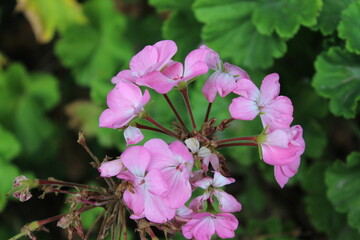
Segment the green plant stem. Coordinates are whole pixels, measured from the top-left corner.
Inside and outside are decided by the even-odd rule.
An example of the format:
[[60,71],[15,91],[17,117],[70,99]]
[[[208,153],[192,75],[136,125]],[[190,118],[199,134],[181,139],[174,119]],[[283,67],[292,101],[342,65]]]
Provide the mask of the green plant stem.
[[217,145],[229,142],[240,141],[250,141],[256,143],[257,141],[256,139],[258,138],[253,136],[251,137],[241,137],[226,139],[217,141],[216,143]]
[[246,143],[233,143],[225,144],[221,144],[216,147],[216,149],[221,148],[235,146],[258,146],[258,144],[254,143],[250,143],[244,142]]
[[189,97],[188,95],[188,91],[187,87],[185,88],[180,90],[180,92],[182,95],[187,109],[191,120],[193,130],[196,130],[196,125],[192,110]]
[[156,126],[160,129],[165,133],[168,135],[176,138],[179,139],[179,136],[174,132],[166,128],[152,118],[151,116],[147,115],[145,116],[145,120],[149,121],[151,123]]
[[186,126],[181,117],[177,111],[175,107],[172,103],[172,102],[168,96],[167,94],[163,94],[164,97],[167,102],[174,113],[176,117],[180,123],[183,127],[185,129],[187,129]]

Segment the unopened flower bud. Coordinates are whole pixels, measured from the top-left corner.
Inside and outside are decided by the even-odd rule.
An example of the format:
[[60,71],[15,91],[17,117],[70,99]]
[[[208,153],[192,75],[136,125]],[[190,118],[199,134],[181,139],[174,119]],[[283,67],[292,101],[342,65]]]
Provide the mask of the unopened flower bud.
[[193,154],[194,153],[195,153],[199,151],[200,145],[199,141],[197,139],[193,138],[188,138],[190,139],[186,139],[185,142],[185,143],[188,149],[189,148]]

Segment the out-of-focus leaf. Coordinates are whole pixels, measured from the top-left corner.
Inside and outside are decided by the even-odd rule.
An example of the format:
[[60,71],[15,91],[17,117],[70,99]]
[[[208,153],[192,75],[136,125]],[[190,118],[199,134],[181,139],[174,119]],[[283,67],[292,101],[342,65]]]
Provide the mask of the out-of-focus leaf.
[[360,31],[358,31],[358,30],[360,26],[360,0],[356,0],[348,6],[348,8],[343,11],[341,15],[341,19],[340,23],[338,27],[339,35],[339,37],[346,40],[346,46],[347,50],[348,50],[355,53],[360,54]]
[[11,190],[15,177],[19,175],[19,171],[18,168],[10,164],[0,160],[0,174],[1,178],[0,191],[0,212],[3,210],[6,204],[7,200],[4,195],[9,192]]
[[335,240],[350,239],[358,239],[360,236],[358,233],[347,225],[346,218],[345,214],[343,214],[336,212],[331,203],[326,196],[325,173],[330,163],[322,162],[316,162],[305,172],[303,180],[302,185],[306,192],[305,202],[306,204],[307,212],[310,217],[310,219],[317,230],[323,232],[327,233],[331,238]]
[[257,29],[261,34],[270,35],[275,31],[280,37],[285,38],[290,38],[294,36],[302,25],[309,27],[316,24],[316,19],[322,6],[322,0],[276,0],[274,1],[258,0],[258,5],[256,8],[252,19]]
[[104,210],[104,209],[100,207],[99,207],[97,208],[96,208],[86,211],[81,214],[82,226],[83,224],[84,229],[88,230],[93,224],[99,215],[100,214],[105,211]]
[[274,35],[268,36],[260,34],[252,23],[251,18],[252,14],[258,6],[257,2],[230,0],[223,1],[211,0],[196,0],[194,6],[195,14],[199,21],[206,23],[202,30],[202,37],[208,45],[220,54],[222,58],[231,58],[234,64],[238,64],[239,66],[253,69],[266,68],[272,65],[275,58],[281,57],[286,51],[286,46],[285,41]]
[[34,33],[36,37],[39,42],[44,43],[49,42],[53,37],[56,31],[64,31],[69,25],[73,23],[77,23],[84,24],[86,21],[86,19],[82,12],[81,5],[75,0],[51,0],[53,1],[45,0],[17,0],[17,5],[16,9],[19,11],[23,11],[25,15],[31,23]]
[[[286,230],[287,226],[281,222],[280,218],[278,217],[270,217],[272,218],[258,220],[260,219],[252,219],[248,222],[248,226],[246,230],[247,234],[252,238],[255,239],[278,240],[296,240],[295,236],[297,235],[296,230],[293,229],[292,234],[289,234]],[[293,236],[290,235],[295,235]]]
[[175,10],[186,9],[190,8],[194,0],[180,0],[182,1],[176,0],[150,0],[149,3],[153,6],[160,10]]
[[329,199],[334,206],[336,210],[342,213],[347,213],[348,222],[350,226],[356,229],[360,232],[360,165],[360,152],[353,152],[348,156],[346,164],[339,161],[335,162],[326,172],[325,177],[325,181],[328,188],[327,195]]
[[[0,81],[0,101],[5,104],[0,104],[0,122],[9,130],[15,133],[16,137],[20,142],[25,153],[31,155],[36,153],[41,150],[44,157],[47,151],[53,149],[52,144],[56,140],[53,136],[54,128],[49,119],[44,116],[45,112],[56,105],[60,98],[57,80],[50,75],[40,74],[28,74],[22,65],[18,64],[12,64],[1,74]],[[46,142],[49,146],[45,151],[41,148]]]
[[21,146],[19,142],[13,134],[5,129],[0,125],[0,161],[9,161],[11,160],[18,155],[21,149]]
[[306,143],[306,148],[304,154],[310,157],[315,158],[320,158],[322,155],[327,143],[327,138],[326,133],[322,127],[318,122],[314,121],[309,121],[302,126],[304,130],[303,136]]
[[200,34],[201,28],[201,24],[198,22],[190,11],[176,11],[171,13],[167,20],[164,22],[162,30],[165,39],[171,39],[175,41],[178,46],[178,51],[176,57],[181,60],[185,59],[186,55],[191,51],[198,47],[201,41]]
[[336,0],[322,0],[323,2],[323,6],[322,10],[318,19],[318,23],[316,27],[316,28],[320,28],[321,32],[325,35],[329,35],[335,31],[340,21],[341,15],[342,10],[343,10],[348,7],[349,4],[355,0],[344,0],[340,1]]
[[326,98],[330,98],[330,109],[332,113],[338,116],[343,116],[346,118],[354,118],[357,110],[357,103],[360,99],[360,56],[354,55],[335,47],[333,47],[326,52],[321,54],[317,59],[315,63],[316,72],[312,84],[320,95]]
[[[92,87],[92,95],[97,96],[101,95],[103,96],[94,98],[99,104],[103,104],[106,98],[103,89],[98,89],[98,82],[106,83],[110,83],[111,78],[125,65],[127,65],[132,55],[132,48],[128,41],[122,36],[125,30],[126,22],[125,17],[116,11],[111,1],[92,0],[84,3],[84,12],[89,21],[87,25],[73,25],[63,32],[55,48],[55,52],[60,58],[63,64],[71,69],[77,83],[81,85]],[[99,94],[95,92],[99,90]]]

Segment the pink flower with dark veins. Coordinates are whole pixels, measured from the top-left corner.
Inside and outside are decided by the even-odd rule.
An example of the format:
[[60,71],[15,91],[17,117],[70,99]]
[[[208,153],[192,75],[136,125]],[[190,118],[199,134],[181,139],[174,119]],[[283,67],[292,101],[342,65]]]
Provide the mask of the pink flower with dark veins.
[[233,92],[242,96],[233,99],[229,107],[230,114],[234,119],[247,120],[253,120],[259,113],[263,126],[265,127],[269,126],[268,130],[270,131],[281,128],[289,128],[293,118],[293,107],[290,99],[284,96],[279,96],[280,87],[279,80],[279,74],[273,73],[265,77],[259,90],[251,80],[244,78],[238,80],[236,88]]
[[127,83],[119,82],[110,92],[107,97],[107,105],[110,107],[101,113],[99,120],[99,127],[115,128],[114,129],[123,127],[128,123],[134,118],[140,115],[143,110],[144,105],[149,101],[150,97],[148,90],[145,91],[143,96],[139,87],[131,83]]
[[224,239],[229,238],[233,238],[235,235],[234,231],[238,228],[238,221],[232,214],[226,213],[213,214],[206,212],[200,213],[194,215],[190,221],[185,224],[182,228],[182,233],[186,239],[203,240],[210,240],[212,236],[216,233],[218,237]]
[[178,141],[174,142],[169,145],[160,139],[151,139],[143,145],[151,154],[151,161],[148,169],[156,169],[160,171],[165,180],[169,186],[169,190],[167,194],[167,200],[170,207],[175,208],[179,208],[183,206],[190,197],[192,192],[191,187],[189,180],[194,162],[192,155],[187,148],[182,142]]
[[112,78],[112,83],[126,82],[137,83],[138,80],[150,73],[156,71],[160,71],[165,65],[169,63],[170,59],[174,56],[177,51],[177,47],[174,41],[168,40],[160,41],[153,45],[149,45],[145,47],[131,59],[130,64],[130,70],[124,70],[119,72],[116,76]]
[[175,215],[175,209],[170,207],[165,199],[169,190],[169,186],[165,180],[162,173],[157,169],[150,170],[149,166],[151,159],[151,154],[145,147],[139,146],[133,146],[126,149],[121,156],[124,165],[127,169],[127,171],[119,173],[116,177],[129,181],[133,186],[132,190],[127,189],[124,193],[123,198],[126,204],[134,212],[131,216],[132,219],[139,219],[145,217],[150,221],[156,223],[163,223],[172,219]]

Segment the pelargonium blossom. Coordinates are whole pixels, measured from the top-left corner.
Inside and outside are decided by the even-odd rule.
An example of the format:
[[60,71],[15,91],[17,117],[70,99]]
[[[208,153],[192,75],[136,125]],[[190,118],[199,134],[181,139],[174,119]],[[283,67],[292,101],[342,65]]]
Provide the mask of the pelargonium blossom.
[[144,139],[144,136],[139,128],[131,126],[128,126],[124,131],[124,137],[126,141],[126,146],[136,144],[138,143]]
[[124,167],[121,159],[117,159],[111,161],[103,162],[99,168],[98,169],[102,177],[112,177],[117,175],[123,170],[123,166]]
[[228,238],[233,238],[235,235],[234,231],[238,228],[238,221],[232,214],[226,213],[213,214],[206,212],[200,213],[194,215],[191,220],[186,223],[182,228],[182,233],[186,239],[205,240],[210,240],[212,236],[216,233],[218,237],[223,239]]
[[130,70],[124,70],[119,72],[116,76],[112,78],[112,83],[126,82],[137,83],[138,80],[150,73],[154,71],[160,71],[165,65],[169,63],[170,59],[174,56],[177,51],[177,47],[174,41],[168,40],[160,41],[153,45],[149,45],[145,47],[131,59],[130,64]]
[[232,102],[229,107],[230,114],[234,119],[247,120],[252,120],[259,114],[264,127],[268,126],[270,131],[280,128],[289,128],[293,118],[293,107],[290,99],[284,96],[279,96],[280,88],[279,79],[279,75],[275,73],[266,76],[263,81],[259,90],[251,80],[244,78],[238,80],[236,88],[233,92],[241,96],[232,100]]
[[242,207],[240,203],[231,195],[219,188],[232,183],[236,180],[232,178],[227,178],[221,175],[221,173],[215,170],[214,178],[208,177],[203,178],[193,183],[193,185],[202,188],[206,190],[204,194],[198,197],[194,198],[190,204],[190,208],[199,210],[203,209],[203,206],[206,200],[210,199],[211,202],[213,202],[213,194],[218,199],[219,203],[219,210],[222,212],[236,212],[240,211]]
[[131,189],[127,189],[124,193],[123,198],[126,204],[133,212],[130,218],[137,219],[145,217],[150,221],[156,223],[163,223],[172,219],[175,215],[175,209],[170,207],[164,199],[165,199],[169,190],[169,186],[164,178],[162,173],[157,169],[149,169],[151,158],[151,154],[145,147],[139,146],[133,146],[126,149],[121,156],[122,161],[127,170],[118,174],[116,177],[129,181],[132,185]]
[[175,141],[169,145],[160,139],[151,139],[144,144],[144,146],[151,154],[151,161],[149,165],[149,169],[156,169],[160,171],[165,180],[169,186],[169,190],[166,198],[170,207],[177,208],[181,208],[190,197],[192,192],[191,187],[189,180],[194,162],[191,154],[185,145],[179,141]]
[[144,95],[142,93],[139,87],[131,83],[127,83],[119,82],[110,92],[107,97],[107,105],[110,107],[101,113],[99,120],[99,127],[116,128],[120,128],[124,126],[128,123],[134,118],[140,115],[143,110],[144,105],[146,105],[150,98],[149,90],[145,90]]
[[206,63],[206,57],[209,50],[203,49],[195,49],[187,55],[185,59],[184,66],[181,62],[170,61],[164,69],[160,71],[154,71],[141,78],[138,82],[140,84],[152,88],[159,93],[164,94],[170,91],[173,87],[178,85],[181,82],[186,82],[208,71],[208,67]]
[[258,142],[261,147],[262,155],[263,159],[267,164],[274,165],[274,171],[275,177],[280,186],[283,187],[287,182],[290,177],[294,176],[298,169],[300,162],[300,157],[303,153],[305,148],[305,143],[302,136],[303,131],[301,126],[297,125],[290,128],[282,129],[278,129],[271,132],[266,133],[259,138]]

